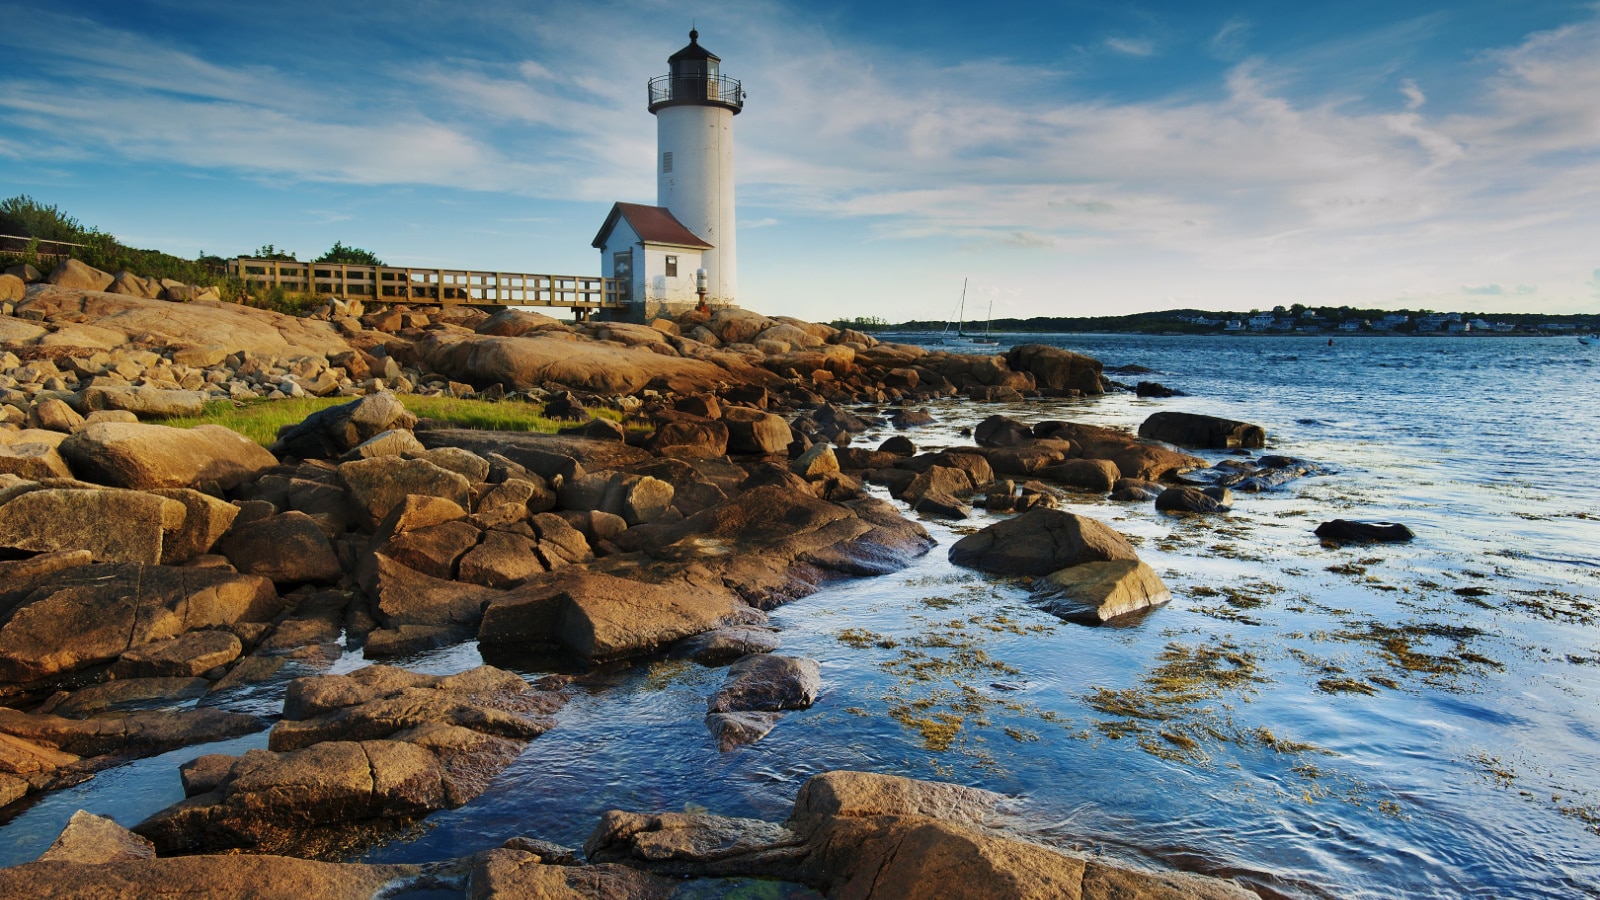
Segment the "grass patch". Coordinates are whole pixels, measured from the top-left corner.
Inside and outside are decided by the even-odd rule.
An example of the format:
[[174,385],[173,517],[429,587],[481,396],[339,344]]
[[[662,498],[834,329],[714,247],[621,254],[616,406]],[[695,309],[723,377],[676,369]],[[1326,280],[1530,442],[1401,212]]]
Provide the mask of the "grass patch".
[[[226,400],[208,402],[200,416],[167,419],[162,423],[174,427],[189,428],[204,424],[222,425],[264,446],[272,444],[282,426],[297,424],[312,414],[357,399],[344,397],[249,401],[241,404]],[[440,397],[396,395],[404,406],[418,417],[441,420],[465,428],[510,431],[553,433],[574,423],[543,418],[543,405],[511,401],[496,402]],[[622,413],[609,409],[591,409],[593,416],[621,421]]]

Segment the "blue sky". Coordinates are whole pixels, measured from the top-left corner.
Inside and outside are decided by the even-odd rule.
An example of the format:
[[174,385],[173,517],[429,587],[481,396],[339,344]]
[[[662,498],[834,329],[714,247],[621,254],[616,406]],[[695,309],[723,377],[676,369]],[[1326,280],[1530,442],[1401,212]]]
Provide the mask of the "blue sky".
[[757,310],[808,317],[943,318],[970,276],[969,308],[1005,316],[1114,314],[1184,306],[1244,310],[1289,304],[1545,312],[1600,312],[1600,5],[1550,2],[1131,3],[1091,2],[883,3],[449,2],[65,2],[0,6],[0,196],[28,193],[140,247],[231,255],[271,243],[309,258],[338,241],[373,250],[391,263],[572,274],[599,271],[590,240],[613,200],[654,202],[654,120],[645,110],[644,84],[685,41],[690,20],[750,96],[736,123],[741,302]]

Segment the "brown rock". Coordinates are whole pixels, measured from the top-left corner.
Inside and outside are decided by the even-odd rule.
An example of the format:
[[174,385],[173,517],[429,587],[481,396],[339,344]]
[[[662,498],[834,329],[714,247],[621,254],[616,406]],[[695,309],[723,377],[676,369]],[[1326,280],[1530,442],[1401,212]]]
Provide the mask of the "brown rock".
[[201,391],[180,390],[146,386],[105,385],[88,387],[77,395],[78,405],[85,411],[117,410],[134,413],[141,418],[164,418],[201,415],[208,395]]
[[110,671],[118,678],[181,678],[194,677],[234,661],[243,652],[239,638],[227,631],[206,630],[190,632],[179,636],[136,646],[123,653]]
[[30,491],[0,505],[0,547],[39,552],[87,549],[100,561],[158,563],[163,553],[163,532],[181,529],[186,513],[183,503],[138,491],[56,488]]
[[542,864],[540,856],[512,849],[494,849],[478,856],[470,878],[469,900],[518,900],[524,898],[543,900],[666,900],[676,894],[679,884],[623,865],[608,864],[575,866]]
[[60,288],[93,291],[105,291],[115,280],[113,275],[94,268],[76,259],[69,258],[59,262],[47,278],[48,283]]
[[1102,493],[1111,491],[1121,475],[1117,465],[1109,460],[1099,459],[1072,459],[1038,470],[1038,476],[1056,481],[1062,484],[1088,491]]
[[308,582],[331,583],[339,580],[343,572],[329,540],[316,521],[303,512],[291,511],[236,528],[222,539],[217,550],[231,561],[237,571],[266,577],[279,584],[294,584]]
[[1098,360],[1058,348],[1037,344],[1025,344],[1012,347],[1006,354],[1006,364],[1012,371],[1032,373],[1039,388],[1062,392],[1076,390],[1088,396],[1104,393],[1101,379],[1102,365]]
[[956,542],[949,551],[950,560],[955,564],[998,574],[1039,576],[1086,562],[1114,560],[1138,560],[1135,551],[1122,535],[1094,519],[1056,510],[1035,508],[1015,517],[991,525]]
[[12,611],[0,628],[0,681],[30,681],[91,664],[114,660],[132,647],[194,629],[224,627],[241,622],[269,622],[282,606],[268,579],[222,571],[127,564],[95,564],[54,572],[11,587],[0,595],[0,608]]
[[1260,426],[1224,418],[1183,412],[1166,411],[1153,414],[1139,426],[1139,436],[1180,446],[1215,449],[1248,448],[1262,448],[1265,443],[1265,432]]
[[48,849],[38,858],[39,862],[71,863],[97,865],[155,859],[154,844],[119,825],[112,819],[79,810],[74,813],[61,833]]
[[328,459],[337,458],[379,434],[394,429],[411,430],[417,420],[391,392],[381,391],[356,401],[322,410],[308,417],[300,423],[282,430],[272,448],[274,453],[305,459]]
[[426,495],[450,500],[464,509],[470,505],[470,484],[466,478],[423,460],[405,460],[389,456],[343,463],[338,467],[338,477],[349,493],[366,527],[375,530],[390,512],[410,495]]
[[185,516],[180,527],[164,534],[161,561],[162,565],[180,565],[209,552],[229,529],[240,513],[239,507],[195,490],[184,488],[153,489],[149,493],[179,502],[185,506]]
[[338,864],[267,855],[220,855],[146,860],[121,860],[112,865],[42,861],[0,870],[0,896],[107,898],[139,897],[143,900],[176,900],[200,897],[228,897],[240,900],[280,900],[287,897],[327,900],[370,900],[398,880],[416,877],[417,866]]
[[90,425],[63,441],[59,451],[80,478],[97,483],[142,490],[157,488],[193,488],[218,495],[256,477],[278,463],[275,457],[255,443],[226,428],[215,425],[203,425],[187,430],[152,424],[104,423]]
[[647,442],[648,449],[663,456],[693,459],[707,459],[721,457],[727,452],[730,434],[728,425],[719,421],[695,421],[680,419],[659,424]]
[[780,417],[764,412],[743,407],[730,407],[724,410],[722,421],[727,425],[729,433],[728,452],[771,455],[785,452],[793,437],[789,424]]
[[1098,623],[1170,601],[1171,594],[1158,575],[1145,563],[1135,560],[1114,560],[1103,562],[1090,562],[1059,570],[1036,582],[1034,591],[1046,601],[1043,605],[1046,610],[1065,619]]
[[490,530],[484,533],[482,542],[461,558],[458,577],[462,581],[499,589],[512,588],[547,570],[537,553],[534,541],[522,535]]
[[47,714],[26,714],[10,708],[0,708],[0,732],[41,744],[48,744],[81,757],[112,755],[127,757],[159,754],[180,747],[232,738],[259,730],[263,724],[257,717],[207,708],[132,712],[87,719],[69,719]]
[[459,519],[407,532],[394,538],[379,546],[379,550],[383,555],[404,566],[433,578],[449,580],[455,577],[457,562],[480,541],[484,534],[482,530],[466,521]]

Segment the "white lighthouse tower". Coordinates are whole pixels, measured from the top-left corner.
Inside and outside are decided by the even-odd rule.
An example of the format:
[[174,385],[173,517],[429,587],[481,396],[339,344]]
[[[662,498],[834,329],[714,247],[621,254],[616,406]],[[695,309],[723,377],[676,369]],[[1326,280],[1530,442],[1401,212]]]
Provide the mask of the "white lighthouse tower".
[[709,300],[733,303],[737,293],[735,201],[732,118],[741,111],[744,98],[740,83],[719,73],[720,58],[698,44],[698,31],[690,30],[690,44],[669,57],[669,74],[649,81],[649,111],[657,117],[658,151],[657,166],[658,182],[657,205],[669,209],[678,220],[715,248],[702,254],[702,264],[707,273]]
[[739,81],[720,74],[720,58],[698,44],[698,31],[690,30],[690,43],[669,57],[669,73],[648,81],[648,110],[657,117],[657,206],[616,203],[592,245],[601,250],[603,275],[618,279],[620,292],[632,305],[630,317],[645,320],[701,301],[697,271],[705,271],[703,300],[712,305],[733,305],[737,298],[736,236],[732,120],[742,109],[744,97]]

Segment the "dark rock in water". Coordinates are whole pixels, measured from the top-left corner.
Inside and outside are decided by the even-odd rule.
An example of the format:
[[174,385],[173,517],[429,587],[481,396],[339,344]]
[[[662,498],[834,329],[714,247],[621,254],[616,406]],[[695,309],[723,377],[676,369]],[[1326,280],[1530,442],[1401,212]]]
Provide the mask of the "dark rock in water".
[[1141,381],[1136,384],[1134,391],[1138,397],[1165,398],[1187,395],[1182,392],[1153,381]]
[[147,840],[123,828],[111,819],[78,810],[49,849],[38,858],[40,862],[95,864],[117,863],[155,858],[155,847]]
[[1011,348],[1006,355],[1006,364],[1011,371],[1032,373],[1039,388],[1054,391],[1076,390],[1086,395],[1097,395],[1104,392],[1101,381],[1102,363],[1090,357],[1042,344],[1023,344]]
[[808,708],[815,702],[821,687],[820,668],[815,660],[767,654],[754,654],[740,658],[729,668],[727,681],[708,702],[708,711],[714,713],[761,711],[772,712]]
[[748,626],[729,626],[692,636],[674,645],[669,656],[675,659],[689,659],[705,665],[716,665],[726,663],[753,654],[771,653],[781,647],[781,641],[775,632],[767,628]]
[[192,678],[232,662],[242,654],[242,644],[237,636],[225,630],[203,630],[135,646],[123,654],[109,671],[117,678]]
[[917,451],[916,445],[910,439],[900,435],[895,435],[887,439],[877,448],[877,452],[891,454],[904,457],[914,456]]
[[951,547],[948,558],[955,564],[1003,575],[1046,575],[1061,569],[1087,562],[1114,560],[1138,560],[1134,549],[1123,536],[1097,520],[1053,509],[1035,508],[1013,518],[996,523],[963,538]]
[[1220,499],[1202,490],[1190,487],[1173,487],[1165,489],[1156,499],[1155,506],[1158,511],[1167,512],[1200,513],[1215,513],[1228,511],[1230,507]]
[[930,490],[923,493],[914,501],[912,508],[915,512],[947,519],[962,519],[971,515],[971,506],[949,494],[936,490]]
[[109,711],[123,711],[150,706],[167,706],[178,700],[192,699],[203,695],[211,688],[211,682],[199,677],[158,677],[154,678],[121,678],[77,690],[40,710],[68,718],[85,718],[97,713]]
[[1406,525],[1395,523],[1367,522],[1337,519],[1320,524],[1315,530],[1316,535],[1326,541],[1343,542],[1374,542],[1397,543],[1408,542],[1414,538],[1414,534]]
[[758,741],[771,731],[782,717],[780,712],[745,711],[724,713],[708,713],[705,720],[706,726],[718,744],[719,750],[723,752]]
[[1007,447],[1031,441],[1033,434],[1031,428],[1022,422],[1003,416],[995,415],[985,419],[974,428],[974,442],[981,447]]
[[1112,367],[1107,367],[1103,370],[1109,373],[1121,375],[1153,374],[1157,371],[1141,365],[1133,364],[1126,364]]
[[1052,480],[1068,486],[1091,492],[1102,493],[1111,491],[1120,476],[1120,471],[1115,463],[1102,459],[1068,459],[1060,463],[1040,469],[1036,474],[1040,477]]
[[802,787],[789,818],[784,824],[695,813],[645,814],[609,811],[584,846],[592,863],[622,863],[645,871],[678,878],[705,876],[768,878],[801,883],[836,897],[941,898],[945,900],[1017,900],[1046,897],[1082,897],[1088,900],[1251,900],[1255,895],[1227,881],[1190,875],[1152,873],[1082,856],[1071,856],[988,829],[1004,799],[998,794],[967,787],[840,770],[815,776]]
[[936,421],[929,411],[921,408],[915,409],[904,409],[897,411],[890,417],[890,421],[893,426],[900,429],[930,425]]
[[1159,412],[1149,417],[1141,424],[1138,432],[1140,437],[1163,441],[1180,446],[1219,449],[1264,447],[1266,434],[1260,426],[1228,419],[1182,412]]

